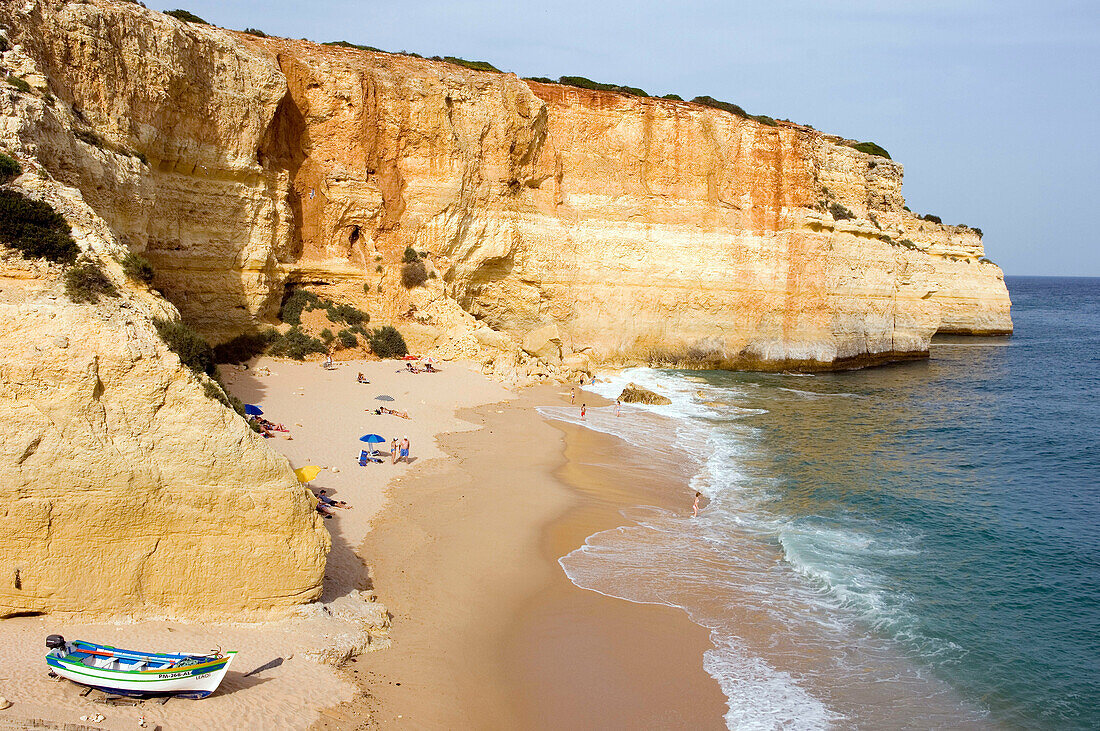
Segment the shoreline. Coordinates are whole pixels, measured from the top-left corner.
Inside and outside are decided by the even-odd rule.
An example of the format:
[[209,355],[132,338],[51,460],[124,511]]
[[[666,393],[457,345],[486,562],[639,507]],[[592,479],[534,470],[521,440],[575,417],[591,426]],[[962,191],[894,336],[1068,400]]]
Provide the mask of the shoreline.
[[[555,580],[524,606],[513,627],[510,639],[511,669],[517,675],[527,714],[536,729],[593,727],[616,728],[670,727],[724,729],[727,700],[716,680],[704,671],[704,653],[712,648],[709,630],[692,622],[682,608],[660,604],[639,603],[580,588],[570,580],[557,560],[583,545],[589,536],[630,523],[621,512],[654,503],[658,494],[668,500],[668,485],[647,479],[644,468],[636,469],[638,453],[615,436],[539,416],[562,437],[562,460],[553,475],[575,498],[568,510],[542,527],[542,556],[556,568]],[[564,640],[565,652],[547,653],[537,646],[540,638],[548,636]],[[598,408],[612,403],[586,390],[583,399]],[[549,678],[553,693],[542,690]]]
[[[170,619],[130,622],[122,618],[83,620],[55,616],[10,618],[0,625],[0,647],[10,659],[9,673],[0,674],[0,693],[16,704],[0,713],[0,722],[77,722],[80,715],[105,714],[97,728],[131,728],[141,714],[168,729],[188,722],[243,729],[275,723],[285,728],[371,726],[530,728],[658,723],[720,729],[726,701],[717,684],[702,668],[709,634],[676,608],[633,603],[577,588],[556,562],[592,533],[622,525],[621,510],[650,500],[632,486],[578,476],[590,454],[630,459],[616,438],[543,418],[536,407],[567,405],[569,385],[541,384],[515,394],[482,374],[472,363],[447,362],[439,374],[411,376],[395,361],[344,361],[331,371],[314,364],[261,358],[248,368],[224,368],[226,388],[246,402],[263,405],[265,417],[288,428],[267,442],[296,468],[312,463],[323,469],[310,485],[352,505],[325,521],[333,540],[321,599],[265,621],[209,622]],[[48,680],[39,650],[43,636],[55,632],[120,646],[168,651],[220,646],[241,651],[218,692],[206,700],[109,707],[80,695],[80,686]],[[359,435],[369,432],[411,437],[413,463],[358,465]],[[410,420],[372,414],[379,404],[410,412]],[[575,408],[609,403],[590,392],[580,391]],[[357,383],[356,371],[365,371],[371,384]]]
[[[350,672],[360,685],[362,698],[329,710],[315,728],[336,728],[365,721],[378,726],[540,728],[657,722],[704,728],[724,728],[725,699],[716,681],[703,670],[703,652],[711,647],[708,633],[675,608],[631,603],[578,588],[563,573],[556,559],[582,544],[586,535],[622,524],[619,510],[646,498],[626,487],[599,485],[584,491],[559,478],[571,455],[591,452],[607,454],[617,451],[614,438],[577,428],[573,434],[538,414],[536,406],[567,403],[567,386],[542,385],[525,390],[512,402],[479,407],[459,414],[482,428],[438,437],[440,447],[451,459],[432,461],[391,487],[392,499],[357,551],[370,563],[371,585],[393,611],[392,648],[357,661]],[[586,391],[583,396],[593,407],[604,401]]]

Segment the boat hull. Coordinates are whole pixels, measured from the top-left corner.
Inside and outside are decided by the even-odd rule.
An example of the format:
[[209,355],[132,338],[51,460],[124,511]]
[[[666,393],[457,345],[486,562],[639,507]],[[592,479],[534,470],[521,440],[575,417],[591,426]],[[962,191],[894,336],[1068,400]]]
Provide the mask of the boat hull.
[[[78,655],[60,656],[52,654],[47,655],[47,663],[53,672],[76,683],[100,689],[106,692],[132,696],[171,695],[194,698],[206,697],[217,689],[225,675],[236,653],[231,651],[222,656],[213,658],[203,658],[192,664],[152,670],[117,670],[92,666],[81,662]],[[119,651],[112,648],[102,648],[97,654],[103,655],[109,652],[125,659],[146,658],[162,661],[167,658],[183,658],[187,657]]]

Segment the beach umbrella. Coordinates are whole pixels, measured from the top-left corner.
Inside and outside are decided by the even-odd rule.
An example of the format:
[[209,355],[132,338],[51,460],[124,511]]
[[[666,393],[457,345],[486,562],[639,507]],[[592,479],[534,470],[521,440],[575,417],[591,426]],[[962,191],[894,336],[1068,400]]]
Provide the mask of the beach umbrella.
[[395,400],[393,397],[388,395],[383,394],[376,397],[376,400],[385,401],[389,401],[391,402]]
[[320,466],[308,465],[297,469],[296,468],[295,473],[301,483],[307,483],[316,478],[321,470]]
[[385,443],[386,439],[380,435],[374,434],[368,434],[360,437],[360,441],[366,442],[371,445],[371,449],[372,453],[376,451],[373,445],[381,443]]
[[248,404],[244,406],[246,415],[262,415],[263,411],[257,405]]

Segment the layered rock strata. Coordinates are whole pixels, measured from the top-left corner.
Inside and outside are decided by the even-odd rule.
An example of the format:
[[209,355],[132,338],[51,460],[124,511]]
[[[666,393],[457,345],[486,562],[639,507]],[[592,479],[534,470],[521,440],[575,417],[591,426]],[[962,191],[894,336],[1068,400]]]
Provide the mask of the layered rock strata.
[[115,235],[117,225],[98,216],[99,208],[120,216],[123,192],[91,189],[85,194],[54,179],[52,171],[139,193],[152,189],[139,157],[101,140],[98,146],[80,142],[71,130],[81,122],[46,92],[46,80],[18,46],[2,54],[3,71],[31,80],[31,91],[0,90],[0,144],[23,165],[24,174],[11,185],[25,195],[48,203],[69,221],[82,256],[101,265],[120,292],[92,304],[76,304],[65,297],[60,268],[4,250],[0,270],[0,615],[55,612],[89,615],[241,618],[279,613],[319,596],[330,540],[308,491],[299,484],[286,459],[273,453],[234,411],[218,402],[225,397],[213,381],[186,368],[157,335],[153,318],[178,319],[178,311],[155,293],[124,278],[119,262],[128,250]]
[[[406,323],[416,344],[440,355],[482,356],[488,370],[560,373],[590,369],[592,363],[675,362],[701,366],[810,369],[854,366],[925,355],[934,332],[1010,333],[1009,301],[1000,269],[987,261],[977,231],[927,222],[905,211],[900,164],[856,151],[838,139],[788,122],[772,126],[696,104],[547,85],[418,58],[241,34],[175,20],[130,3],[29,3],[0,11],[12,34],[38,65],[51,92],[110,144],[142,153],[150,164],[123,173],[99,160],[102,153],[62,135],[38,152],[51,173],[80,189],[123,241],[155,262],[159,286],[189,321],[215,341],[272,321],[288,286],[307,282],[391,320],[416,307],[418,321]],[[408,245],[425,252],[435,280],[409,291],[400,286],[401,255]]]

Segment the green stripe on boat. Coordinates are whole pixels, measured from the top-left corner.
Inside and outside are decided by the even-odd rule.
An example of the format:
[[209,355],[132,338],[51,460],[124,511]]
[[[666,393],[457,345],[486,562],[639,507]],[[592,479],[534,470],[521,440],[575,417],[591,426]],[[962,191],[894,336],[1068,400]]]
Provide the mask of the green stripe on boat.
[[[139,674],[153,674],[184,673],[193,674],[194,670],[214,669],[214,666],[226,663],[238,651],[229,651],[226,656],[209,662],[199,664],[180,666],[156,670],[119,670],[85,665],[84,663],[66,658],[54,658],[60,662],[65,664],[67,669],[74,665],[79,667],[106,673],[114,673],[130,677]],[[72,672],[81,672],[76,669]],[[150,680],[158,680],[154,678]]]

